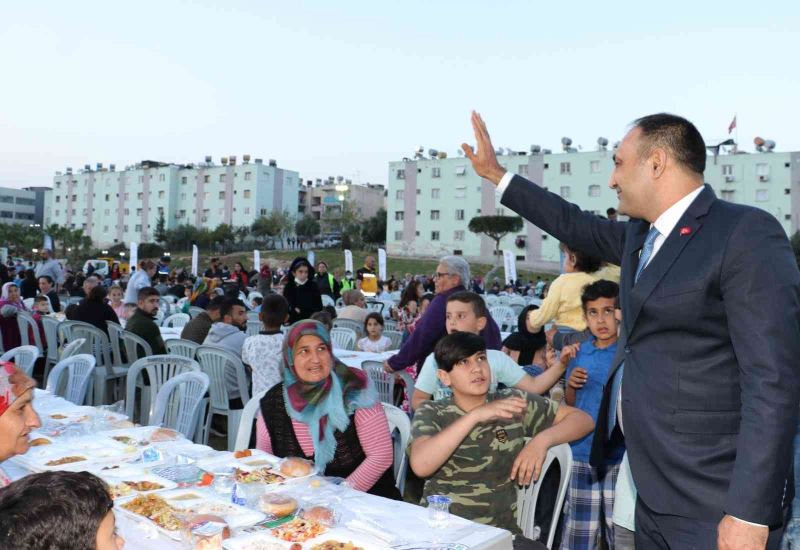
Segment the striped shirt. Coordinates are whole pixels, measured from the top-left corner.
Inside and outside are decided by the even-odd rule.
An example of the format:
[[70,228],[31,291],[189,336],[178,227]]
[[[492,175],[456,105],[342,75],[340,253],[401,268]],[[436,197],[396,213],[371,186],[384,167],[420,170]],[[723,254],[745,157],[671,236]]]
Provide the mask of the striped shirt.
[[[366,458],[347,478],[347,482],[353,489],[367,492],[393,463],[393,446],[386,417],[381,403],[376,403],[373,407],[355,410],[355,426],[358,437]],[[307,425],[291,418],[294,433],[303,452],[307,457],[314,454],[313,442]],[[257,448],[266,452],[272,454],[272,447],[269,432],[260,412],[257,419]]]

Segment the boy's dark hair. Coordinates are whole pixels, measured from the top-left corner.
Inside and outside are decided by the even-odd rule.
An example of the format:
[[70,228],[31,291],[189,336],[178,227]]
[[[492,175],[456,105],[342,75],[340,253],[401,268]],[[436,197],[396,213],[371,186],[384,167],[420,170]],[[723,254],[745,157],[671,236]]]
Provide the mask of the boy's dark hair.
[[613,281],[605,280],[599,280],[587,285],[583,289],[581,297],[582,307],[585,312],[588,302],[603,298],[608,298],[617,300],[619,295],[619,285]]
[[325,310],[313,313],[310,317],[311,320],[317,321],[321,323],[326,327],[329,332],[333,329],[333,321],[329,312]]
[[374,320],[383,327],[385,324],[384,320],[381,314],[376,312],[371,312],[365,317],[364,322],[364,333],[366,334],[368,320]]
[[252,302],[256,303],[258,305],[262,305],[263,303],[263,298],[261,297],[254,297],[252,300]]
[[220,317],[223,318],[227,315],[230,315],[234,307],[240,306],[246,310],[246,305],[239,299],[225,298],[220,309]]
[[328,306],[323,306],[323,311],[327,312],[330,316],[332,320],[336,319],[338,316],[335,307],[330,305],[326,305]]
[[593,273],[600,269],[602,265],[602,261],[599,257],[593,256],[570,245],[565,243],[560,243],[560,249],[565,252],[572,253],[575,257],[575,269],[580,272],[587,273]]
[[608,209],[607,207],[606,214],[609,216],[613,215],[617,213],[616,209],[613,207],[609,207]]
[[34,302],[49,302],[49,301],[46,295],[45,295],[39,294],[41,295],[37,295],[34,299]]
[[0,491],[0,548],[14,548],[20,550],[91,550],[96,548],[96,537],[100,524],[113,506],[106,484],[95,475],[85,472],[52,471],[32,474],[13,483]]
[[451,372],[455,364],[477,353],[486,351],[486,345],[482,337],[472,333],[458,331],[450,334],[440,339],[435,348],[434,353],[438,368],[447,372]]
[[489,312],[485,302],[478,294],[470,291],[460,291],[448,296],[447,303],[456,301],[462,303],[471,304],[474,313],[478,318],[483,317],[489,319]]
[[147,300],[146,299],[152,296],[161,296],[158,290],[153,287],[144,287],[138,291],[137,297],[137,301]]
[[263,325],[268,328],[278,328],[283,325],[289,310],[289,305],[286,299],[281,294],[270,294],[264,298],[260,315],[261,320]]
[[223,296],[214,296],[209,302],[206,308],[207,311],[212,310],[216,310],[220,309],[226,300]]

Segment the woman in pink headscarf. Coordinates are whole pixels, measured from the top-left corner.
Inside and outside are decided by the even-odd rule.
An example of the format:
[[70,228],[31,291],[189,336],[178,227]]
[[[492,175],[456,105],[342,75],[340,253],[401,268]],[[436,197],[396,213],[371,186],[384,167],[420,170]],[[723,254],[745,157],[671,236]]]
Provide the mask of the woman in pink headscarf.
[[19,288],[15,283],[9,282],[2,285],[2,293],[0,297],[0,331],[2,331],[2,341],[4,350],[10,350],[21,345],[21,340],[16,317],[18,312],[27,310],[21,298]]
[[11,482],[2,470],[2,463],[14,456],[26,453],[30,447],[29,436],[31,431],[41,426],[40,420],[32,405],[33,395],[33,390],[36,384],[34,380],[29,377],[12,363],[3,361],[0,365],[0,487],[4,487]]

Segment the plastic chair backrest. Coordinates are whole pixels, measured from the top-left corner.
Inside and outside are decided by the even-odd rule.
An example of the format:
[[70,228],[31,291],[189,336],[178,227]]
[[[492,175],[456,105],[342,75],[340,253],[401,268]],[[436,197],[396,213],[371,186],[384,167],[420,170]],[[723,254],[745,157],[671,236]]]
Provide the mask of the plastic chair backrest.
[[228,378],[227,374],[231,369],[235,369],[237,383],[241,400],[245,404],[249,399],[249,388],[242,359],[227,349],[204,345],[197,348],[196,357],[202,371],[206,373],[210,379],[209,395],[210,395],[210,408],[221,410],[230,410],[229,399],[229,394],[227,382]]
[[485,300],[488,306],[491,307],[498,305],[498,299],[497,295],[493,294],[485,294]]
[[255,290],[251,290],[247,295],[247,299],[249,303],[250,302],[255,298],[262,298],[263,300],[263,294],[260,292]]
[[[199,364],[195,361],[187,358],[175,355],[152,355],[137,360],[130,365],[127,375],[126,386],[126,413],[132,420],[134,412],[134,405],[137,382],[142,371],[147,371],[148,379],[151,396],[156,396],[160,388],[171,378],[184,372],[200,370]],[[151,409],[146,416],[151,419],[155,400],[151,398],[150,403]],[[141,391],[147,391],[146,387]]]
[[393,462],[396,485],[402,496],[403,493],[408,465],[406,451],[411,433],[411,424],[408,415],[403,411],[397,407],[386,403],[382,403],[383,408],[388,422],[390,434],[393,434],[394,430],[398,431],[399,439],[394,441],[394,458]]
[[111,350],[111,345],[107,334],[103,331],[93,325],[86,323],[80,323],[72,327],[72,338],[87,338],[88,344],[86,347],[87,351],[95,357],[97,367],[112,367]]
[[166,347],[169,354],[182,356],[191,359],[195,359],[195,352],[201,345],[191,340],[179,339],[170,339],[165,342]]
[[517,501],[517,511],[518,517],[517,522],[525,537],[532,539],[536,537],[535,514],[536,506],[541,486],[541,482],[554,461],[558,461],[560,469],[560,479],[553,514],[548,533],[547,547],[551,549],[571,477],[571,469],[573,461],[571,449],[569,444],[560,444],[549,449],[546,456],[538,482],[534,483],[522,488],[518,488]]
[[33,310],[34,298],[25,298],[27,299],[23,299],[23,303],[28,310]]
[[163,296],[160,298],[168,302],[172,305],[173,305],[178,301],[177,297],[171,294],[167,294]]
[[115,366],[124,366],[126,363],[123,358],[122,351],[122,333],[124,329],[121,325],[112,321],[106,321],[108,331],[108,335],[111,348],[112,359]]
[[58,329],[59,321],[53,317],[43,316],[41,320],[47,346],[47,358],[56,362],[58,361],[58,352],[59,348],[58,333]]
[[517,316],[512,308],[503,305],[501,306],[495,306],[490,308],[490,315],[500,327],[501,331],[505,327],[507,328],[516,324]]
[[198,307],[194,306],[190,306],[188,310],[188,313],[193,320],[196,316],[205,311],[205,309]]
[[79,323],[78,321],[65,320],[59,323],[57,330],[58,337],[62,343],[67,343],[73,340],[71,334],[71,330],[73,326]]
[[4,353],[0,358],[0,362],[6,362],[10,361],[15,363],[17,367],[30,377],[33,377],[33,371],[36,361],[40,355],[40,351],[36,346],[28,345],[23,345],[15,348]]
[[[17,315],[17,321],[22,345],[33,345],[39,349],[41,355],[44,355],[44,346],[41,339],[41,334],[37,323],[32,314],[28,312],[20,311]],[[33,342],[30,341],[30,335],[33,334]]]
[[262,329],[262,325],[261,321],[257,320],[247,320],[246,333],[249,336],[253,336],[258,334]]
[[363,324],[353,320],[349,319],[339,319],[335,319],[333,324],[334,328],[348,328],[354,331],[357,336],[357,338],[361,337],[362,332],[363,328]]
[[191,318],[188,314],[182,313],[175,313],[170,315],[163,320],[162,326],[167,327],[174,327],[179,328],[183,327],[188,324]]
[[382,313],[385,307],[383,302],[377,301],[366,301],[366,309],[371,312]]
[[[393,319],[385,319],[384,324],[384,330],[387,331],[396,331],[397,329],[397,322]],[[402,338],[402,334],[401,332],[401,336]]]
[[122,333],[122,340],[125,347],[126,354],[129,362],[134,362],[139,359],[153,355],[152,348],[149,343],[139,336],[129,331],[125,330]]
[[357,335],[352,329],[346,328],[336,327],[331,330],[330,335],[335,348],[342,350],[348,350],[352,351],[355,350]]
[[378,393],[381,401],[388,404],[393,405],[394,401],[394,388],[395,380],[394,376],[387,373],[383,370],[383,363],[378,361],[363,361],[361,365],[362,369],[373,382]]
[[189,299],[187,297],[183,297],[178,300],[177,301],[175,309],[182,312],[184,307],[186,303]]
[[248,321],[253,321],[260,322],[260,313],[258,312],[252,311],[248,311],[247,314]]
[[62,360],[52,369],[48,377],[46,385],[46,390],[51,392],[56,395],[60,386],[59,382],[63,374],[67,374],[66,386],[63,397],[74,404],[79,406],[84,404],[95,367],[95,359],[92,355],[86,354],[77,354]]
[[387,337],[391,340],[391,345],[389,349],[394,350],[399,349],[401,344],[403,335],[401,332],[393,330],[384,330],[383,335]]
[[243,450],[249,448],[250,441],[254,422],[260,409],[260,402],[268,390],[264,390],[254,395],[244,406],[241,416],[233,451]]
[[86,338],[77,338],[67,343],[62,349],[60,359],[62,360],[80,353],[80,352],[86,343]]
[[204,398],[209,386],[209,377],[202,372],[185,372],[168,380],[159,390],[156,396],[154,413],[151,417],[149,424],[171,428],[183,434],[187,439],[191,440],[198,425],[198,418]]
[[321,299],[323,307],[330,306],[335,307],[335,302],[334,300],[331,296],[324,294],[322,296],[321,294]]
[[169,301],[162,296],[159,300],[159,311],[163,311],[163,315],[166,317],[170,315],[172,311],[173,302]]

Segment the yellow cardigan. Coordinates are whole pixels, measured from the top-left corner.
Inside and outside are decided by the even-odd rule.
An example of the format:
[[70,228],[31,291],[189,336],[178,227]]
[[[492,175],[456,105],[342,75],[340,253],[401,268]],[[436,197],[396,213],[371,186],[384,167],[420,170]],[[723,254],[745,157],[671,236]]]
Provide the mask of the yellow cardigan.
[[[529,318],[534,327],[534,331],[552,321],[557,326],[566,326],[578,331],[586,330],[586,324],[582,309],[581,296],[583,288],[587,285],[603,278],[613,280],[613,273],[609,273],[610,269],[604,268],[599,271],[589,274],[583,272],[569,273],[562,274],[551,283],[547,297],[542,303],[539,309],[530,313]],[[617,268],[616,283],[619,277]]]

